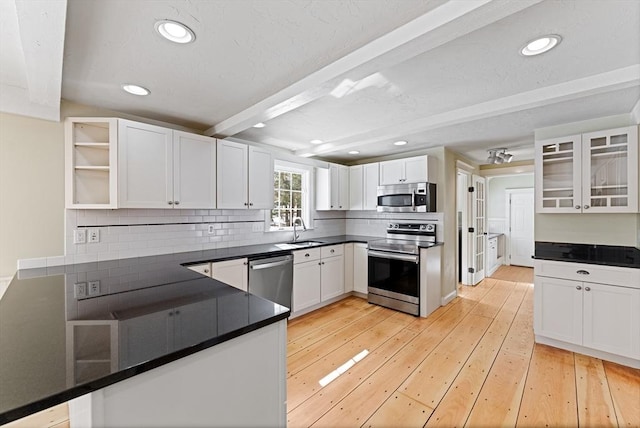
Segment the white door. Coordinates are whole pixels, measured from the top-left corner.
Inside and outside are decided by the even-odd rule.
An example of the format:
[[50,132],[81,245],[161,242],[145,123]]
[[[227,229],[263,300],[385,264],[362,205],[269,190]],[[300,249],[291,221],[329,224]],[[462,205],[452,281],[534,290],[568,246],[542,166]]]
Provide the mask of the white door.
[[509,264],[521,266],[533,267],[534,241],[534,214],[535,208],[534,193],[533,189],[507,190],[509,205],[509,252],[510,250]]
[[212,278],[244,291],[247,291],[248,287],[248,261],[245,257],[241,259],[238,259],[212,263],[211,266],[211,274]]
[[261,148],[250,146],[248,155],[249,159],[249,167],[248,172],[249,176],[248,183],[249,205],[249,209],[272,209],[274,204],[274,165],[272,156],[270,152]]
[[640,307],[640,289],[635,289],[591,283],[583,283],[584,296],[583,331],[583,346],[635,359],[640,359],[640,314],[635,308]]
[[119,208],[172,208],[174,203],[173,193],[172,130],[166,128],[124,120],[119,120],[118,141],[118,174]]
[[351,210],[363,210],[363,201],[364,179],[363,175],[364,173],[362,165],[349,167],[349,193],[350,197],[349,208]]
[[[218,142],[217,147],[217,209],[237,209],[248,208],[248,145],[223,140]],[[272,176],[269,180],[273,181]]]
[[324,258],[321,261],[321,282],[320,293],[321,301],[325,301],[334,297],[341,296],[344,292],[344,260],[343,256]]
[[174,206],[177,208],[212,209],[216,207],[216,140],[212,138],[178,131],[174,131],[173,138],[173,182]]
[[486,238],[485,231],[486,217],[486,182],[484,178],[473,174],[472,211],[471,209],[472,219],[471,225],[468,230],[472,237],[472,248],[473,250],[472,259],[469,264],[469,272],[471,279],[470,283],[474,285],[480,282],[485,276]]
[[362,210],[376,210],[377,206],[377,189],[379,181],[379,164],[377,163],[363,165],[363,205]]
[[570,343],[581,345],[582,341],[583,293],[582,288],[584,283],[576,281],[536,276],[534,288],[534,334],[540,335]]

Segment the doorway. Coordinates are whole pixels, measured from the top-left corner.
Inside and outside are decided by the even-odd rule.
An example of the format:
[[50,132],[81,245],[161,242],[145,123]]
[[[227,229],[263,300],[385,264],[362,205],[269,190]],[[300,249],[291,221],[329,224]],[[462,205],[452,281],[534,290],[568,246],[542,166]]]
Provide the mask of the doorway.
[[507,210],[506,215],[508,228],[507,231],[507,264],[520,266],[533,267],[534,241],[534,215],[535,209],[534,188],[524,188],[522,189],[506,189]]

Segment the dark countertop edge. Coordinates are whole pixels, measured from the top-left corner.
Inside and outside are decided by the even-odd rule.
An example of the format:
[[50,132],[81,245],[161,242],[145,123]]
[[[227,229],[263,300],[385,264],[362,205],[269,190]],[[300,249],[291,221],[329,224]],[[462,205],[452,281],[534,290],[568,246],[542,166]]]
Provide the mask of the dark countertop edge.
[[636,269],[640,269],[640,264],[626,264],[623,262],[617,262],[605,261],[607,262],[592,260],[566,259],[557,257],[543,256],[534,256],[531,258],[538,260],[556,261],[559,262],[574,263],[594,265],[608,266],[613,267],[620,267]]
[[0,425],[6,424],[70,400],[106,387],[177,360],[259,329],[287,318],[292,313],[288,310],[281,313],[239,329],[224,334],[216,338],[201,343],[146,362],[72,388],[60,393],[45,397],[31,403],[0,414]]

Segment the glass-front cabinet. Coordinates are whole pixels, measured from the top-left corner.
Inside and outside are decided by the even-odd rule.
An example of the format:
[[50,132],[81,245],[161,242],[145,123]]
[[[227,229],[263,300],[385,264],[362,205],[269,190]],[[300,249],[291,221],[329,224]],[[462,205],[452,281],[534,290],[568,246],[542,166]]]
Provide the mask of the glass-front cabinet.
[[621,128],[546,140],[536,142],[536,211],[540,213],[590,213],[638,212],[638,126]]

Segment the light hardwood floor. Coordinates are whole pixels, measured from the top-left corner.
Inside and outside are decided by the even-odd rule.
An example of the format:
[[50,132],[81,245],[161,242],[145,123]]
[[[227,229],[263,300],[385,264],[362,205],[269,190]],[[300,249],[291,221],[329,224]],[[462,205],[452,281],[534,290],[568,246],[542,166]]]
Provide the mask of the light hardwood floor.
[[[640,371],[550,347],[534,344],[532,325],[533,302],[532,269],[505,266],[475,287],[459,286],[459,296],[445,307],[441,307],[425,320],[371,305],[359,298],[351,297],[291,321],[288,330],[288,426],[293,427],[376,427],[541,426],[613,426],[640,427]],[[319,380],[365,349],[369,354],[326,386],[320,387]]]
[[[427,318],[421,319],[369,304],[363,299],[351,297],[290,321],[288,329],[288,427],[426,427],[573,426],[596,427],[607,426],[640,427],[640,371],[577,354],[533,343],[532,321],[533,301],[533,269],[503,266],[494,275],[474,287],[459,286],[459,297]],[[66,404],[16,422],[14,427],[68,427]],[[318,381],[365,349],[370,353],[325,387],[321,387]]]

